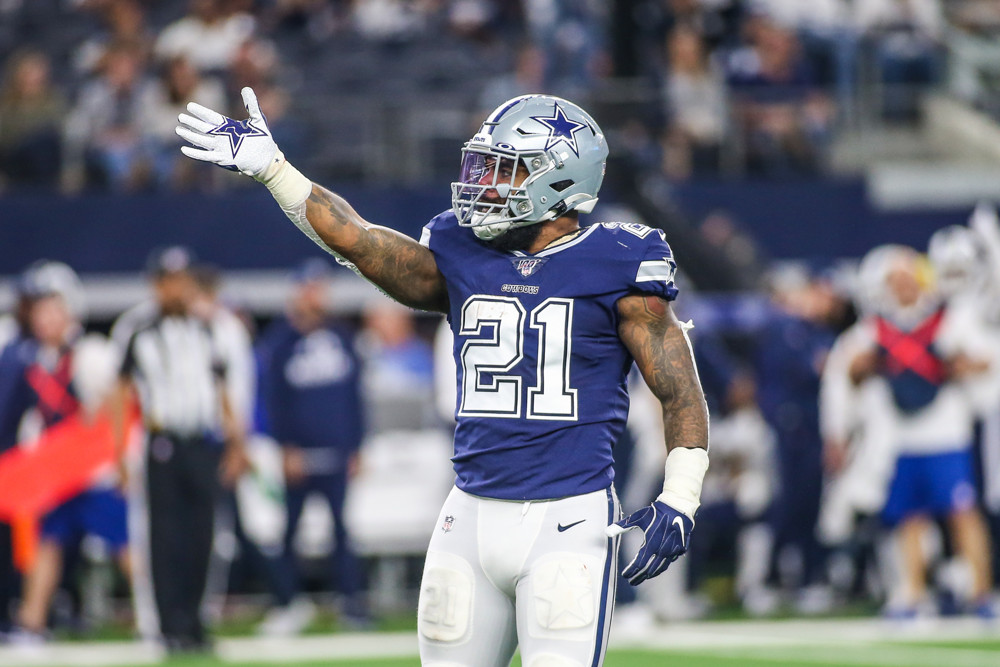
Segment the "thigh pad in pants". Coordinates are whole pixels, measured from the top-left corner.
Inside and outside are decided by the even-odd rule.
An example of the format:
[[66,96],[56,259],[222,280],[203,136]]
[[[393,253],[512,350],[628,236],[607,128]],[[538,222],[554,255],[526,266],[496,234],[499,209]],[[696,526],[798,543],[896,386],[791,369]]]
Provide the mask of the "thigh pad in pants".
[[428,554],[422,585],[421,605],[418,611],[418,628],[421,635],[430,640],[453,643],[460,643],[468,639],[474,596],[474,580],[472,568],[465,560],[453,554],[431,550]]
[[539,628],[548,631],[569,630],[586,627],[593,623],[595,614],[593,570],[601,564],[592,558],[588,564],[580,555],[568,553],[556,554],[535,566],[532,573],[532,588],[535,618]]

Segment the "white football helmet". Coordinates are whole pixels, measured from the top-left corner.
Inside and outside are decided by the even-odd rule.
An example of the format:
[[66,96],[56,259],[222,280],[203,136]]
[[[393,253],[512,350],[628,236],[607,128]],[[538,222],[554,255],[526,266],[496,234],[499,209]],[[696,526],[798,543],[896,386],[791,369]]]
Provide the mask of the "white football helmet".
[[[860,312],[865,315],[878,315],[903,326],[909,326],[922,320],[939,305],[939,297],[930,287],[930,270],[925,257],[911,247],[897,244],[887,244],[871,249],[861,261],[858,270],[855,302]],[[909,305],[901,304],[890,284],[891,273],[900,269],[913,272],[920,286],[920,294],[916,302]]]
[[[604,177],[608,147],[603,133],[592,117],[572,102],[548,95],[526,95],[507,101],[491,113],[475,136],[463,146],[460,181],[452,183],[452,205],[460,225],[470,227],[483,240],[493,239],[513,228],[527,226],[559,217],[572,210],[588,213],[593,209]],[[519,165],[527,171],[523,181],[515,185]]]
[[979,235],[972,229],[959,225],[950,225],[935,232],[930,239],[928,247],[928,256],[933,268],[938,288],[947,297],[966,291],[974,291],[982,286],[988,273],[985,248]]

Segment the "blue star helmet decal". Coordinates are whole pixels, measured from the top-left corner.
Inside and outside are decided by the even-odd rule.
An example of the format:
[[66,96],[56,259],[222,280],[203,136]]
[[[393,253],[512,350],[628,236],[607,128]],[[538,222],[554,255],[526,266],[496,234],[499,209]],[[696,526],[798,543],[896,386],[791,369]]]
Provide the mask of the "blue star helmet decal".
[[213,129],[208,132],[210,134],[228,136],[232,150],[232,156],[235,157],[243,141],[247,137],[267,136],[265,132],[252,125],[249,120],[239,121],[230,118],[226,118],[224,123]]
[[555,102],[552,117],[538,116],[531,116],[532,119],[546,126],[549,132],[546,144],[543,150],[547,151],[560,142],[565,142],[579,158],[579,149],[575,133],[581,129],[589,126],[585,123],[578,122],[568,118],[559,104]]

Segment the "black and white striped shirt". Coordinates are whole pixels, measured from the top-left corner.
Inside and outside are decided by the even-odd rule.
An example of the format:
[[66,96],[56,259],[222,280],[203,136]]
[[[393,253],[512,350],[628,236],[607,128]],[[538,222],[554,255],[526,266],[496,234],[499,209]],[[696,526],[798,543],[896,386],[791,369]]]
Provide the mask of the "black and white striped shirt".
[[220,389],[226,368],[217,338],[210,323],[191,315],[164,316],[154,311],[128,324],[135,331],[129,337],[119,373],[133,381],[139,394],[145,424],[149,431],[164,431],[187,437],[220,434],[222,419]]

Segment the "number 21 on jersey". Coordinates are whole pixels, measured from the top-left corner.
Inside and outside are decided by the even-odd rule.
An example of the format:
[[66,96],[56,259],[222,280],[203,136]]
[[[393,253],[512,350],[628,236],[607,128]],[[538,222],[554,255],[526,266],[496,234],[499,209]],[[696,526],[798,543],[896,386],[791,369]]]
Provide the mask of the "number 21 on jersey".
[[[572,339],[573,299],[549,298],[528,312],[516,297],[473,295],[466,300],[461,312],[460,335],[467,338],[461,349],[460,358],[463,375],[459,416],[474,417],[517,418],[576,421],[578,417],[578,403],[577,390],[570,387],[570,363]],[[526,339],[532,330],[537,332],[537,363],[534,386],[528,388],[525,407],[523,368],[519,368],[524,358]]]

